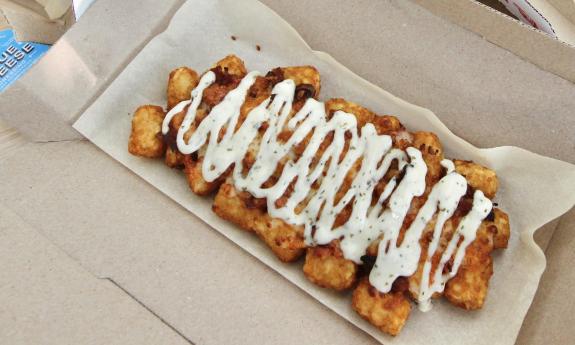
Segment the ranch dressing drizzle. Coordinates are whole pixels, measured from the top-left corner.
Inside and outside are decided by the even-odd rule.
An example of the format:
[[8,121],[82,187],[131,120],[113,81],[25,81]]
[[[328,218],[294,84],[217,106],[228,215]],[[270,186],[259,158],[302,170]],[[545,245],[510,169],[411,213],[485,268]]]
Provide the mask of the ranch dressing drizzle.
[[[429,245],[429,252],[434,253],[436,249],[445,221],[452,216],[461,197],[465,195],[467,183],[464,177],[454,171],[452,161],[444,160],[441,164],[448,169],[447,174],[434,186],[425,203],[420,209],[411,225],[407,230],[401,245],[397,246],[392,243],[387,251],[385,241],[380,242],[378,256],[375,264],[379,268],[370,272],[370,282],[378,289],[389,289],[389,287],[397,277],[409,275],[416,271],[421,253],[419,241],[426,226],[439,210],[435,223],[432,241]],[[425,295],[425,288],[420,294],[421,300],[431,297]],[[421,285],[424,286],[426,282],[424,272]]]
[[[477,230],[481,224],[481,222],[491,211],[492,207],[492,203],[481,191],[477,190],[474,193],[474,199],[472,208],[468,214],[462,218],[453,236],[442,255],[439,263],[433,275],[433,283],[430,282],[431,260],[437,246],[441,233],[435,233],[432,242],[435,247],[430,246],[425,264],[423,270],[422,279],[418,299],[418,303],[420,310],[427,311],[431,309],[430,298],[435,292],[443,292],[446,282],[456,275],[464,257],[467,246],[475,239]],[[446,264],[456,251],[451,270],[443,275],[443,270]],[[457,246],[462,236],[464,239],[458,248]]]
[[[372,285],[384,293],[389,292],[396,277],[412,275],[417,269],[421,251],[419,240],[426,226],[437,212],[418,299],[421,310],[428,309],[429,299],[433,293],[442,291],[446,281],[456,274],[464,256],[466,247],[474,240],[477,228],[491,210],[491,201],[476,190],[471,211],[461,221],[445,251],[430,284],[431,259],[437,248],[444,224],[453,214],[460,200],[466,193],[467,183],[464,177],[456,172],[450,160],[441,161],[448,172],[432,189],[425,203],[408,229],[401,244],[397,243],[400,230],[414,198],[424,194],[427,168],[420,151],[412,147],[403,151],[392,147],[392,138],[387,135],[378,135],[373,123],[364,124],[359,134],[355,116],[338,110],[328,120],[323,103],[310,98],[295,115],[290,118],[296,85],[293,80],[287,79],[275,85],[271,96],[249,112],[239,129],[235,131],[247,92],[260,74],[252,71],[211,110],[187,140],[183,139],[193,123],[205,89],[215,82],[215,74],[210,71],[203,75],[197,87],[192,91],[191,100],[181,102],[167,114],[162,126],[162,134],[168,134],[170,122],[176,114],[189,107],[177,134],[178,150],[184,154],[190,154],[204,148],[206,144],[202,173],[205,181],[213,181],[222,175],[233,164],[233,179],[235,187],[248,192],[256,198],[266,198],[268,213],[291,224],[303,226],[306,245],[324,245],[338,238],[345,258],[361,264],[361,259],[372,242],[381,237],[378,256],[369,278]],[[243,174],[243,159],[250,145],[257,137],[260,126],[267,121],[268,127],[262,136],[256,159],[247,174]],[[395,177],[388,182],[376,203],[371,206],[374,188],[395,161],[404,174],[400,181]],[[350,170],[359,160],[361,166],[343,197],[335,203],[336,193]],[[334,229],[335,218],[351,201],[354,205],[350,218],[346,223]],[[311,133],[311,139],[298,160],[291,159],[294,147]],[[272,187],[261,187],[272,175],[281,161],[285,164],[278,181]],[[334,138],[319,158],[314,161],[320,146],[331,132]],[[274,202],[283,196],[295,179],[293,191],[280,208]],[[285,128],[293,132],[286,142],[279,141],[278,136]],[[443,267],[455,254],[452,271],[442,275]],[[347,154],[339,161],[346,143],[346,133],[351,134]],[[296,213],[296,208],[304,201],[308,201],[304,209]],[[314,191],[312,185],[319,181],[319,188]],[[222,129],[227,129],[220,139]]]

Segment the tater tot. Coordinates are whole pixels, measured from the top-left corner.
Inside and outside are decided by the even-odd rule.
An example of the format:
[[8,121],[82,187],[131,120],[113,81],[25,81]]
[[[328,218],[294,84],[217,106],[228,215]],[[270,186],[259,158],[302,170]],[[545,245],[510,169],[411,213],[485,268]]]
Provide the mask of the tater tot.
[[128,145],[129,152],[135,155],[150,158],[155,158],[162,157],[165,151],[165,145],[161,136],[161,128],[165,113],[161,107],[152,105],[146,105],[138,108],[134,114],[132,120],[132,127]]
[[195,71],[187,67],[181,67],[172,71],[169,76],[167,91],[167,107],[170,111],[174,106],[183,101],[191,98],[191,92],[197,85],[199,81],[199,76]]

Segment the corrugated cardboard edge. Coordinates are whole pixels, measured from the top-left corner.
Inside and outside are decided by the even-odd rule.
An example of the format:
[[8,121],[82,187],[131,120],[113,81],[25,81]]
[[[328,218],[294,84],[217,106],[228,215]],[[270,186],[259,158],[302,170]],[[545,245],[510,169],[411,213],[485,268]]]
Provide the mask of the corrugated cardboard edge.
[[[537,30],[474,0],[464,1],[436,0],[432,1],[422,0],[411,0],[435,14],[480,35],[490,42],[495,44],[511,52],[543,69],[570,81],[575,83],[575,48],[549,36]],[[492,15],[484,15],[488,12]]]

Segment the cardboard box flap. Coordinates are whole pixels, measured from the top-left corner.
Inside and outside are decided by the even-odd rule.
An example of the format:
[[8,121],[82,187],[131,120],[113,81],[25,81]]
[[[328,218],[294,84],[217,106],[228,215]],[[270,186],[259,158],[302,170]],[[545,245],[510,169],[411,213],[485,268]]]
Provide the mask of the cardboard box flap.
[[[65,34],[31,70],[3,93],[0,102],[3,117],[7,123],[16,128],[29,138],[36,141],[51,141],[81,139],[80,135],[71,128],[71,124],[90,104],[115,77],[146,42],[159,32],[163,30],[175,11],[182,4],[183,0],[156,1],[148,0],[134,2],[101,0],[94,3],[88,13]],[[21,103],[28,104],[24,112]]]
[[[447,19],[467,29],[480,35],[489,41],[508,50],[514,54],[536,65],[545,70],[560,76],[575,83],[575,48],[538,30],[474,0],[468,1],[436,0],[432,1],[418,0],[412,0],[437,15]],[[488,60],[484,63],[493,63]]]
[[168,326],[161,322],[149,311],[116,286],[109,281],[98,279],[85,270],[3,205],[0,203],[0,250],[2,254],[0,284],[0,302],[2,306],[0,338],[4,344],[97,344],[160,344],[158,343],[189,345],[188,341]]
[[0,0],[0,29],[12,28],[18,41],[28,41],[47,44],[51,44],[61,37],[73,22],[73,12],[71,8],[68,12],[68,15],[61,18],[53,20],[49,19],[45,13],[42,13],[42,7],[38,5],[38,8],[32,7],[26,7],[8,0]]

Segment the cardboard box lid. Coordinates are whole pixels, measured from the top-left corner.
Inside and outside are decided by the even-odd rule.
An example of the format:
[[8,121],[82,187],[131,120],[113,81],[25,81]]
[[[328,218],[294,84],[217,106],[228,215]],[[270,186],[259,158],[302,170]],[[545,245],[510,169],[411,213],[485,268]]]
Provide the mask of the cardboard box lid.
[[[293,343],[293,330],[297,329],[299,338],[311,343],[344,344],[354,342],[370,343],[370,339],[315,302],[219,235],[194,220],[193,216],[177,206],[86,142],[56,143],[24,145],[0,166],[0,179],[7,185],[0,190],[0,200],[98,277],[110,277],[160,317],[196,343],[223,343],[239,339],[255,343]],[[434,110],[454,132],[480,146],[512,144],[571,161],[575,156],[567,134],[575,127],[570,112],[574,91],[573,84],[542,70],[409,2],[383,1],[333,4],[327,1],[315,1],[297,7],[275,0],[266,0],[267,4],[290,22],[314,48],[327,51],[347,66],[373,82],[405,99]],[[33,136],[58,141],[76,137],[67,127],[118,71],[164,23],[177,6],[176,1],[159,9],[156,1],[142,1],[137,4],[107,0],[98,0],[86,15],[86,25],[81,22],[66,35],[51,58],[27,76],[17,89],[22,94],[7,91],[0,99],[0,108],[9,110],[9,119]],[[59,58],[70,57],[75,70],[57,85],[48,83],[34,89],[43,76],[62,74]],[[162,19],[154,18],[153,28],[143,33],[137,30],[151,11],[157,11]],[[136,32],[118,32],[112,46],[106,38],[121,22]],[[549,114],[546,130],[555,132],[539,132],[542,113]],[[524,343],[545,337],[544,330]],[[299,316],[278,320],[278,314]],[[227,274],[213,275],[217,270],[226,270]],[[482,64],[485,60],[498,62],[493,65]],[[94,32],[94,27],[106,29]]]

